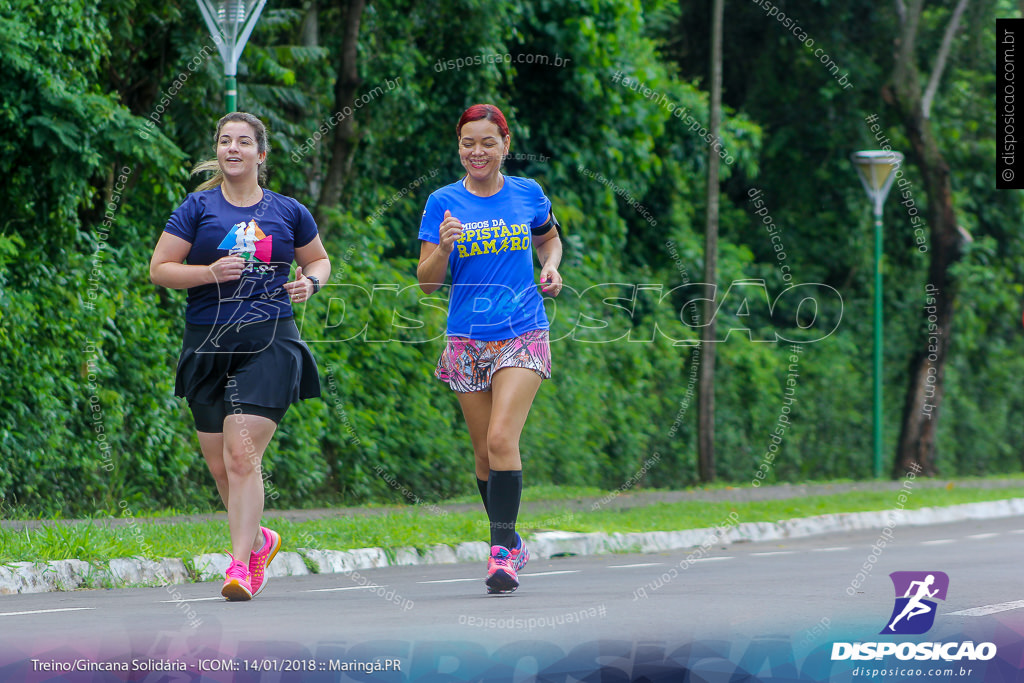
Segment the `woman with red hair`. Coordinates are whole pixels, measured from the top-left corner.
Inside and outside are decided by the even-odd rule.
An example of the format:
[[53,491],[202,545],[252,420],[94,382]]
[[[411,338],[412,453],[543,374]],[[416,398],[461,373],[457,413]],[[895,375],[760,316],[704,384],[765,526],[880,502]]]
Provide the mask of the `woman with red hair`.
[[[501,167],[512,142],[505,116],[495,105],[477,103],[464,112],[456,128],[460,160],[466,175],[429,195],[419,229],[421,249],[417,274],[421,289],[428,294],[443,286],[449,267],[452,273],[446,344],[434,374],[457,393],[474,449],[477,483],[490,523],[490,553],[485,584],[489,593],[512,592],[519,586],[518,573],[530,557],[525,544],[515,529],[523,485],[519,438],[542,379],[550,378],[549,326],[539,289],[556,297],[563,285],[558,269],[562,254],[558,225],[551,211],[551,203],[535,180],[501,174]],[[539,285],[534,281],[533,247],[541,265]]]

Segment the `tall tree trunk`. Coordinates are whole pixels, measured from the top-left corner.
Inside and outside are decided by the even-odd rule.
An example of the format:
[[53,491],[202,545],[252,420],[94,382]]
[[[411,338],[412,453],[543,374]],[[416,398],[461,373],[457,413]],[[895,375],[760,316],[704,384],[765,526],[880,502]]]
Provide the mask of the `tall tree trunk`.
[[[708,290],[705,303],[705,326],[702,330],[702,360],[700,368],[698,404],[698,473],[702,482],[710,482],[716,478],[714,445],[715,425],[714,400],[714,370],[715,362],[717,254],[719,207],[719,170],[720,158],[717,151],[709,144],[708,151],[707,203],[704,281]],[[714,0],[712,15],[711,70],[711,85],[709,115],[709,132],[711,139],[716,140],[719,136],[721,117],[722,58],[722,28],[724,8],[724,0]]]
[[355,95],[361,83],[357,68],[357,52],[360,21],[367,0],[339,0],[339,6],[344,17],[342,44],[338,56],[338,65],[335,86],[334,116],[342,117],[333,132],[330,160],[314,215],[319,223],[322,219],[324,209],[338,204],[351,166],[359,136],[355,131]]
[[[303,47],[316,48],[320,47],[319,38],[319,0],[310,0],[300,28],[300,43]],[[309,162],[305,170],[306,179],[310,197],[316,198],[318,202],[322,192],[322,159],[320,155],[314,154],[309,156]]]
[[892,475],[897,478],[912,470],[931,475],[938,473],[935,464],[936,433],[939,411],[944,395],[944,369],[952,335],[953,312],[958,286],[951,273],[951,266],[962,256],[964,243],[971,238],[958,224],[954,210],[949,168],[938,146],[929,122],[931,100],[945,64],[945,58],[968,0],[961,0],[950,21],[926,93],[922,94],[920,74],[915,61],[914,50],[923,1],[914,0],[905,11],[893,74],[882,92],[883,98],[898,113],[911,146],[908,156],[921,173],[927,201],[930,240],[928,281],[919,293],[923,315],[917,350],[910,360],[909,383],[905,397],[900,434]]

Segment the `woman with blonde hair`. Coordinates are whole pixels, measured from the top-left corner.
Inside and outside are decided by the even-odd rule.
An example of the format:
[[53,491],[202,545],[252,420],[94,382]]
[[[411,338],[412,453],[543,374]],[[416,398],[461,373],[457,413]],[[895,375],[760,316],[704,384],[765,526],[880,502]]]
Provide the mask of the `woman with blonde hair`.
[[[260,525],[264,507],[263,455],[277,427],[291,403],[320,396],[318,373],[312,354],[298,335],[291,304],[307,301],[330,276],[330,263],[311,213],[299,201],[264,188],[269,142],[265,125],[252,114],[234,111],[218,121],[215,138],[216,159],[197,166],[195,173],[215,169],[215,175],[187,197],[171,216],[155,248],[150,265],[151,282],[160,286],[188,290],[183,345],[176,372],[175,395],[188,399],[200,447],[227,511],[231,540],[231,558],[221,593],[227,600],[249,600],[266,586],[266,568],[281,547],[281,535]],[[297,265],[294,279],[288,280],[293,260]]]

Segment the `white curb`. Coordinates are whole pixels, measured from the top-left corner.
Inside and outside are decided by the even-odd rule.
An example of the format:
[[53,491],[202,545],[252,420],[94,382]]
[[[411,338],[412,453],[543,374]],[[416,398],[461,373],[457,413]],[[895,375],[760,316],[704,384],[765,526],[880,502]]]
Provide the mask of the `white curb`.
[[[830,514],[775,522],[739,523],[720,527],[666,532],[625,533],[577,533],[557,531],[536,533],[528,538],[531,557],[546,558],[563,554],[590,555],[620,552],[659,552],[690,548],[710,543],[721,544],[748,541],[768,541],[833,533],[1008,517],[1024,515],[1024,498],[943,507],[872,512]],[[162,585],[188,583],[188,574],[181,559],[166,558],[159,561],[136,557],[113,559],[104,567],[73,559],[38,563],[18,562],[0,566],[0,594],[33,593],[73,590],[88,585]],[[366,548],[343,551],[311,549],[279,553],[268,570],[268,577],[298,576],[310,574],[306,559],[321,573],[335,573],[389,566],[478,562],[487,559],[488,545],[482,542],[466,542],[453,547],[438,544],[421,553],[410,547],[396,548],[393,563],[382,548]],[[193,560],[198,577],[204,581],[221,579],[228,566],[229,556],[223,553],[196,555]]]

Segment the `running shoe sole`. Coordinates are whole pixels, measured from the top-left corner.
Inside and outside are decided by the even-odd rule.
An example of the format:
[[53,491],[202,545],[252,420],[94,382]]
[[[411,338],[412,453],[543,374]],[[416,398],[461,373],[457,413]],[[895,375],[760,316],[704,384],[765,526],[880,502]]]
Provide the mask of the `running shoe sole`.
[[244,586],[238,579],[227,580],[222,588],[222,596],[231,601],[246,601],[251,600],[253,596],[249,589]]
[[486,579],[487,592],[490,594],[510,592],[514,592],[519,586],[518,580],[504,571],[505,570],[499,568]]

